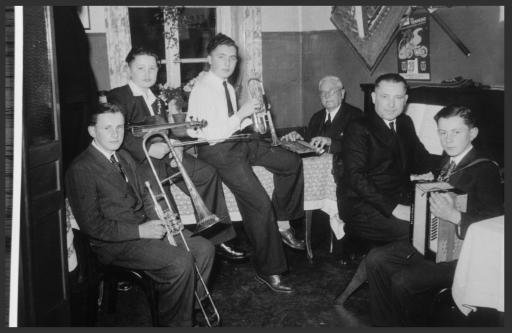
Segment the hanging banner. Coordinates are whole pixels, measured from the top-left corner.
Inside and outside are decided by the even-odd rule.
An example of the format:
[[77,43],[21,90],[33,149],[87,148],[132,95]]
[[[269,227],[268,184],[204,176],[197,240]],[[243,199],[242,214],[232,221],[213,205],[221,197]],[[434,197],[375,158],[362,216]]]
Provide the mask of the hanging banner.
[[429,18],[426,13],[421,15],[412,15],[403,19],[400,24],[398,39],[398,73],[406,79],[417,80],[430,80],[430,61]]

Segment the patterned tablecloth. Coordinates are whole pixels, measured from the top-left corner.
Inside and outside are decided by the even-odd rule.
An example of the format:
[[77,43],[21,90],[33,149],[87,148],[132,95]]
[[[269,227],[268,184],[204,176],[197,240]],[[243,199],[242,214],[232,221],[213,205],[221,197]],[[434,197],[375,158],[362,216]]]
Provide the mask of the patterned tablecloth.
[[[305,210],[314,210],[319,209],[325,212],[332,217],[337,217],[336,187],[332,173],[332,154],[326,153],[320,156],[307,157],[303,158],[303,167],[305,184],[304,203]],[[171,191],[178,206],[179,213],[184,224],[192,224],[196,223],[190,198],[183,193],[179,188],[173,185]],[[260,166],[254,166],[253,170],[267,192],[271,197],[274,187],[273,176],[271,172]],[[233,193],[224,185],[224,193],[230,216],[233,221],[242,221]]]
[[505,269],[504,242],[504,215],[472,224],[468,229],[463,243],[458,261],[452,286],[452,293],[455,303],[462,312],[467,315],[478,307],[484,307],[493,308],[504,313],[504,299],[505,291],[504,287]]

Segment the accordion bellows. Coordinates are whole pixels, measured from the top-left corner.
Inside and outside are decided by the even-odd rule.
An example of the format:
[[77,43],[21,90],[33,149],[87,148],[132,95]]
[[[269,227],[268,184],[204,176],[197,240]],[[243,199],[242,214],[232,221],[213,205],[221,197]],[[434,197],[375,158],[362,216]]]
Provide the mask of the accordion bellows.
[[458,259],[463,241],[459,236],[457,229],[459,227],[448,221],[438,218],[430,213],[430,208],[429,199],[431,194],[435,192],[448,192],[454,199],[455,205],[458,210],[462,212],[466,212],[467,204],[467,194],[461,192],[446,182],[419,182],[415,184],[414,195],[414,202],[411,211],[411,232],[410,236],[413,246],[428,259],[437,262],[444,262]]

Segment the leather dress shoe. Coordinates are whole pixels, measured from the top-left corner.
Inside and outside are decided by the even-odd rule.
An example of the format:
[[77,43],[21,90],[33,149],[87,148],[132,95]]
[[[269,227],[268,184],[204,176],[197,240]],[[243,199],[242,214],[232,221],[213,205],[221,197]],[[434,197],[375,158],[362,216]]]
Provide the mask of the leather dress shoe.
[[225,259],[237,261],[239,260],[243,260],[248,258],[248,256],[246,252],[240,250],[236,250],[225,243],[221,243],[216,246],[216,254],[224,258]]
[[301,250],[305,250],[305,244],[304,240],[300,240],[296,239],[291,229],[288,229],[284,230],[279,230],[280,234],[281,234],[282,240],[285,244],[294,249]]
[[294,292],[293,288],[289,286],[284,285],[281,281],[281,276],[279,275],[259,275],[259,274],[255,276],[255,278],[258,282],[266,284],[272,291],[280,293],[285,293],[290,294]]

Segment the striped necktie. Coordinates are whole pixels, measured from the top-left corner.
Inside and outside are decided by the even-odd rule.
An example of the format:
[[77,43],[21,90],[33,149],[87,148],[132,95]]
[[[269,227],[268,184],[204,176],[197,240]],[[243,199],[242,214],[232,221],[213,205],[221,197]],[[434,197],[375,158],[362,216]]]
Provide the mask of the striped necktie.
[[111,163],[115,165],[118,169],[120,173],[123,177],[126,182],[128,183],[129,181],[120,163],[115,159],[114,154],[112,154],[110,158]]

